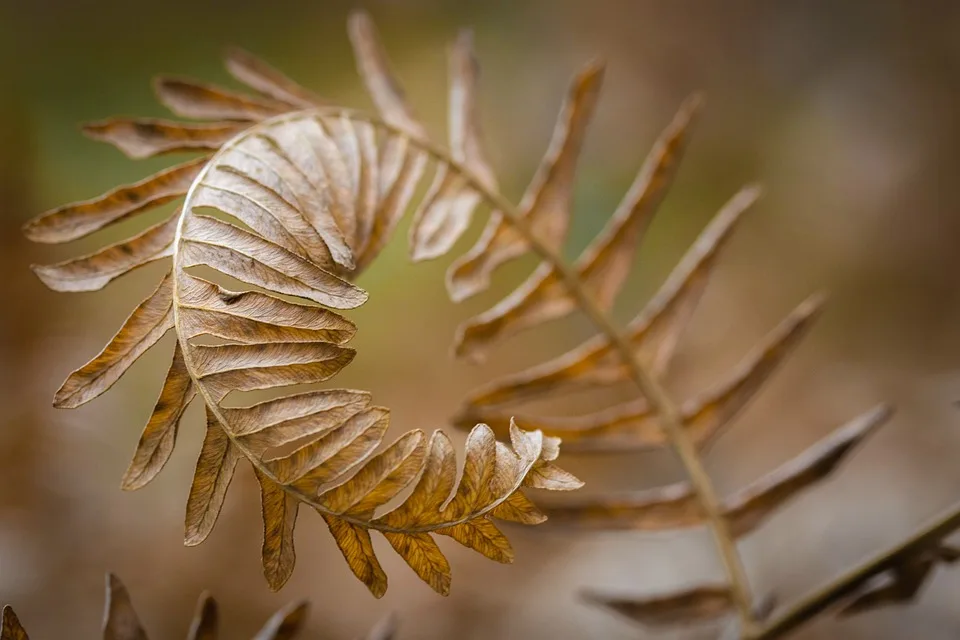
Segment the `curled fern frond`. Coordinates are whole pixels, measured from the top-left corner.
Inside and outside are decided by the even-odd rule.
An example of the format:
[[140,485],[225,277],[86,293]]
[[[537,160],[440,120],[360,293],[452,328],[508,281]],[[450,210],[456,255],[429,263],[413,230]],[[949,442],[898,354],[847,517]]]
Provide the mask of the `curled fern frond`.
[[[481,200],[496,206],[496,180],[481,151],[474,100],[476,71],[468,33],[453,48],[449,152],[429,141],[392,74],[370,18],[356,13],[348,23],[359,70],[380,113],[379,117],[331,106],[254,56],[234,48],[227,53],[227,70],[259,95],[247,95],[181,78],[160,78],[153,85],[160,100],[177,115],[207,122],[112,119],[86,126],[85,132],[137,159],[181,150],[213,152],[96,198],[50,211],[25,225],[26,236],[42,243],[74,240],[182,197],[182,204],[167,219],[130,238],[83,257],[34,268],[44,283],[57,291],[95,291],[143,264],[170,260],[172,267],[153,293],[137,307],[101,354],[69,376],[53,400],[57,407],[75,408],[98,397],[171,328],[178,335],[172,361],[154,410],[122,482],[123,489],[140,489],[159,473],[174,449],[180,418],[197,395],[206,407],[207,427],[186,507],[186,545],[201,544],[213,530],[238,462],[249,461],[261,486],[264,533],[262,561],[268,584],[277,590],[288,580],[295,565],[294,528],[302,504],[320,513],[352,571],[379,598],[388,582],[373,550],[370,531],[379,531],[425,582],[441,595],[450,592],[450,568],[433,535],[444,535],[499,562],[512,562],[514,551],[493,520],[538,524],[545,516],[523,495],[523,488],[575,489],[582,483],[555,465],[559,440],[507,425],[499,431],[511,444],[499,443],[490,427],[478,423],[467,439],[462,476],[458,478],[455,452],[445,434],[410,431],[383,448],[390,410],[373,405],[369,393],[348,389],[302,390],[298,386],[328,381],[352,361],[356,352],[347,346],[357,327],[339,312],[363,305],[368,294],[351,282],[377,258],[412,201],[417,185],[432,172],[431,186],[416,207],[411,241],[415,260],[445,253],[464,230]],[[566,203],[585,116],[600,79],[598,67],[582,77],[563,115],[562,135],[531,192],[530,223],[554,229],[555,210]],[[256,404],[244,404],[246,392],[267,390],[276,397]],[[502,256],[517,250],[517,239],[509,234],[496,243]],[[398,505],[396,498],[409,486],[413,491]]]
[[[128,591],[119,578],[109,573],[106,578],[106,592],[102,632],[103,640],[147,640],[147,635],[134,608]],[[307,602],[298,602],[287,606],[276,612],[257,633],[253,640],[291,640],[297,636],[305,624],[308,610]],[[219,636],[219,606],[211,595],[205,592],[200,597],[187,634],[187,640],[216,640]],[[28,640],[28,636],[10,605],[3,608],[3,618],[0,640]]]

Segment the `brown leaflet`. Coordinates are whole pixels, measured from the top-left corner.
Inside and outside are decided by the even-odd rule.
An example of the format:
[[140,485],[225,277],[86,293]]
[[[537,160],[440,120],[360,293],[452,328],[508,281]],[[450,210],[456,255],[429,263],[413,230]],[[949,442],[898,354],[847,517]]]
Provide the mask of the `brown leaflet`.
[[275,342],[329,342],[335,344],[344,344],[356,334],[356,325],[346,318],[330,310],[314,306],[297,304],[257,291],[230,291],[216,284],[188,274],[181,279],[178,294],[178,310],[181,338],[188,339],[201,335],[211,335],[238,342],[249,343],[254,341]]
[[[355,246],[356,220],[353,193],[353,176],[335,136],[342,120],[317,117],[306,121],[298,128],[273,127],[270,132],[288,154],[299,149],[300,153],[291,156],[297,166],[325,198],[324,214],[331,219],[341,234],[349,251]],[[354,263],[344,264],[347,269],[353,269]]]
[[278,101],[286,103],[293,107],[306,109],[325,104],[324,100],[294,81],[278,70],[254,55],[237,47],[230,47],[225,54],[225,62],[227,70],[234,78],[260,93]]
[[355,208],[356,215],[354,249],[355,255],[363,256],[372,238],[380,196],[380,168],[376,137],[376,129],[369,123],[357,122],[351,124],[356,135],[359,157],[358,162],[359,170]]
[[640,599],[609,595],[593,592],[585,592],[582,597],[587,601],[613,611],[634,622],[657,627],[664,626],[687,625],[691,623],[714,620],[732,613],[734,609],[733,597],[729,588],[725,586],[702,586],[667,595]]
[[[354,258],[350,244],[353,232],[352,209],[350,205],[348,176],[345,167],[334,142],[322,128],[317,118],[303,118],[294,123],[276,125],[246,139],[236,149],[266,165],[280,182],[270,185],[294,205],[295,212],[323,241],[326,262],[332,261],[348,270],[354,268]],[[328,266],[325,262],[318,262],[322,266]]]
[[216,150],[248,126],[237,123],[186,123],[146,118],[111,118],[106,120],[83,125],[83,133],[92,139],[112,144],[131,159],[141,159],[177,151]]
[[[865,438],[890,417],[890,408],[881,405],[847,423],[788,462],[723,501],[723,511],[735,536],[744,536],[756,529],[765,519],[803,491],[828,478]],[[699,526],[705,522],[697,500],[687,482],[680,482],[660,488],[626,494],[575,499],[545,510],[554,524],[587,528],[654,531]]]
[[177,115],[182,117],[203,120],[224,120],[257,121],[290,111],[289,105],[270,99],[253,97],[235,93],[225,89],[183,78],[167,77],[159,77],[153,82],[155,92],[160,102]]
[[[570,216],[570,206],[577,159],[585,136],[586,127],[595,107],[604,73],[603,65],[593,63],[580,72],[575,78],[559,115],[550,145],[538,169],[519,206],[526,223],[544,243],[555,249],[559,248],[565,238]],[[494,212],[480,238],[471,250],[453,263],[447,273],[447,289],[452,300],[459,302],[487,288],[493,271],[502,264],[525,253],[528,247],[526,241],[499,212]]]
[[52,210],[26,223],[23,229],[27,238],[35,242],[60,243],[78,239],[128,217],[159,206],[185,194],[195,178],[210,158],[203,157],[164,170],[134,184],[118,187],[94,199],[69,204]]
[[691,123],[699,110],[701,101],[697,95],[684,102],[677,114],[655,143],[628,192],[601,232],[581,254],[574,265],[581,280],[601,307],[608,310],[613,304],[630,271],[639,245],[652,219],[671,184],[685,149]]
[[26,632],[13,609],[9,606],[4,606],[2,612],[2,622],[0,622],[0,640],[30,640]]
[[451,527],[437,529],[436,533],[449,536],[464,546],[474,550],[487,557],[498,562],[508,564],[514,561],[514,553],[509,541],[490,520],[485,517],[479,517]]
[[892,409],[886,405],[879,405],[848,422],[795,457],[724,501],[724,510],[735,535],[745,535],[758,527],[762,521],[795,496],[829,477],[861,443],[888,420],[892,414]]
[[[470,171],[486,188],[497,190],[497,180],[485,157],[481,142],[482,137],[476,103],[476,86],[479,69],[473,52],[471,31],[462,31],[450,53],[449,132],[451,157]],[[468,228],[474,210],[481,196],[464,186],[464,180],[448,167],[440,167],[430,192],[424,199],[414,218],[410,231],[411,257],[413,261],[432,259],[446,254]]]
[[293,640],[305,626],[309,606],[306,602],[290,603],[275,613],[252,640]]
[[103,640],[147,640],[147,635],[134,609],[127,589],[119,579],[111,573],[107,575],[106,598],[103,627]]
[[477,84],[479,73],[479,67],[473,48],[473,37],[471,30],[462,30],[450,52],[449,136],[451,155],[468,169],[488,188],[495,190],[498,186],[496,176],[487,159],[483,147],[483,137],[477,105]]
[[95,291],[101,289],[113,280],[139,267],[154,261],[171,256],[173,252],[172,246],[180,213],[179,209],[165,221],[151,227],[129,239],[106,247],[93,254],[51,265],[33,265],[32,269],[47,287],[55,291],[64,292],[76,292]]
[[292,574],[296,560],[294,545],[294,533],[299,507],[299,500],[293,496],[255,467],[255,472],[261,488],[262,513],[264,528],[262,548],[262,556],[263,572],[271,589],[277,591],[287,582]]
[[[724,206],[702,233],[657,293],[629,325],[626,336],[643,362],[650,362],[653,372],[662,373],[670,362],[680,335],[685,328],[704,291],[720,250],[725,244],[756,191],[742,191]],[[499,405],[568,389],[572,386],[587,386],[611,384],[627,377],[627,371],[615,354],[607,339],[598,335],[570,351],[550,361],[504,377],[477,390],[467,400],[466,418],[457,418],[469,422],[469,405]]]
[[424,582],[428,584],[435,592],[445,596],[449,595],[451,582],[451,572],[449,563],[431,536],[425,533],[415,533],[411,534],[384,532],[384,536],[394,549]]
[[469,433],[465,446],[465,456],[464,467],[458,487],[448,505],[444,507],[442,514],[444,518],[454,520],[462,518],[474,510],[477,506],[488,502],[492,497],[490,482],[495,470],[496,454],[496,437],[487,425],[479,424]]
[[185,521],[185,545],[194,546],[204,541],[214,527],[220,512],[237,464],[243,455],[230,440],[226,432],[208,407],[207,412],[207,430],[198,460],[187,503]]
[[547,520],[547,516],[528,498],[518,489],[511,494],[507,499],[491,511],[491,516],[498,519],[526,525],[535,525],[540,524]]
[[375,26],[369,15],[362,11],[353,11],[348,19],[348,32],[354,52],[358,72],[379,112],[386,122],[416,137],[425,137],[425,131],[407,101],[403,88],[393,73]]
[[394,497],[410,483],[421,470],[424,456],[423,432],[415,429],[401,436],[382,452],[365,461],[358,471],[347,481],[320,494],[321,501],[331,512],[366,518],[372,517],[374,510]]
[[400,505],[393,510],[380,516],[376,521],[395,528],[414,527],[436,521],[440,516],[442,507],[450,497],[457,482],[457,469],[455,452],[448,436],[441,431],[435,431],[431,436],[421,478],[409,497]]
[[203,592],[199,598],[187,637],[187,640],[217,640],[219,632],[219,615],[217,603],[209,593]]
[[196,393],[193,383],[185,364],[179,340],[175,347],[174,356],[153,412],[141,436],[132,460],[124,475],[121,485],[123,490],[133,490],[141,488],[151,481],[162,469],[169,458],[175,446],[179,422],[184,412]]
[[[800,341],[819,314],[825,299],[823,295],[815,295],[803,302],[735,367],[732,374],[712,389],[684,403],[681,409],[682,419],[692,439],[702,446],[715,439],[748,404]],[[546,434],[563,438],[566,449],[574,451],[607,452],[622,452],[664,447],[668,444],[658,419],[642,399],[610,407],[590,414],[568,417],[542,417],[518,415],[512,411],[477,407],[458,417],[459,422],[480,420],[489,423],[502,438],[510,421],[514,417],[528,429],[540,429]]]
[[329,516],[321,513],[331,532],[348,565],[358,579],[365,584],[376,598],[380,598],[385,594],[387,587],[387,577],[376,558],[368,530],[333,516]]
[[425,154],[416,148],[412,148],[406,138],[391,138],[384,144],[388,145],[383,153],[397,153],[396,161],[390,157],[382,158],[386,162],[398,162],[396,175],[381,168],[379,174],[384,183],[385,188],[378,203],[369,237],[363,251],[357,260],[357,271],[363,270],[375,259],[386,245],[412,199],[416,187],[423,175],[427,159]]
[[365,459],[380,444],[389,425],[389,410],[382,407],[372,407],[356,413],[338,427],[320,438],[302,446],[287,456],[266,461],[268,466],[281,481],[311,495],[316,494],[321,486],[340,477]]
[[298,384],[322,382],[334,376],[351,362],[356,354],[355,350],[327,343],[252,343],[254,344],[198,345],[191,348],[192,358],[198,382],[206,387],[218,402],[229,393],[273,388]]
[[173,325],[172,300],[172,276],[168,273],[154,292],[136,307],[113,338],[96,357],[69,375],[54,397],[54,406],[61,408],[75,408],[92,400],[108,390],[142,354],[159,341]]
[[[350,256],[342,235],[329,220],[325,226],[313,224],[306,213],[319,211],[323,206],[317,198],[312,186],[301,178],[282,158],[263,142],[258,148],[248,140],[221,155],[215,168],[204,176],[203,185],[205,189],[215,189],[232,197],[242,208],[254,210],[242,212],[246,217],[266,215],[273,218],[295,242],[293,252],[308,258],[322,268],[329,269],[336,263],[350,262]],[[336,249],[336,256],[330,249]],[[225,213],[234,214],[230,209]]]
[[[494,341],[516,333],[523,329],[565,316],[576,308],[576,302],[569,294],[558,274],[547,262],[542,262],[528,279],[492,308],[458,327],[455,343],[455,354],[480,362],[489,347]],[[627,274],[630,261],[613,242],[618,241],[632,252],[644,223],[644,217],[638,218],[632,233],[626,224],[631,218],[626,214],[622,219],[624,225],[600,236],[598,245],[589,247],[584,254],[590,261],[577,263],[580,279],[601,303],[608,307]],[[745,209],[757,199],[758,191],[746,188],[729,201],[701,235],[692,251],[697,255],[708,252],[698,249],[698,245],[713,248]],[[666,168],[657,163],[673,160],[678,151],[682,126],[675,123],[679,130],[674,132],[670,144],[662,143],[654,151],[654,167],[641,172],[641,184],[648,184],[642,177],[647,173],[651,176],[649,183],[664,186]],[[613,274],[609,280],[590,280],[590,274]],[[640,211],[645,214],[650,201],[638,196]],[[632,203],[632,195],[626,201]]]
[[370,392],[344,389],[330,389],[286,396],[243,408],[222,408],[222,414],[230,426],[233,434],[253,450],[261,451],[267,448],[283,446],[305,437],[322,433],[326,434],[341,426],[350,418],[368,407],[371,397]]
[[187,267],[204,264],[235,278],[274,292],[303,297],[332,308],[354,308],[366,302],[366,292],[308,261],[255,235],[228,223],[212,218],[195,214],[187,217],[180,244],[181,267]]

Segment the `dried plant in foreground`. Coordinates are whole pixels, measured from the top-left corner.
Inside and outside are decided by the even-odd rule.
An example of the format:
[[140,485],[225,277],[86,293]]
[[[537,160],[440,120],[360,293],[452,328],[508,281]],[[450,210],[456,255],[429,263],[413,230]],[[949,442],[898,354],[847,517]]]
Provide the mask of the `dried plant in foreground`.
[[[104,640],[147,640],[147,635],[132,604],[130,596],[126,588],[116,576],[108,573],[106,581],[106,597],[103,620],[102,636]],[[290,640],[296,637],[304,625],[308,608],[307,602],[291,604],[276,612],[252,640]],[[187,634],[187,640],[216,640],[219,636],[219,608],[217,602],[207,593],[203,593],[200,597]],[[0,640],[28,640],[28,635],[11,607],[5,606],[2,613],[2,627],[0,631]]]
[[[349,23],[359,69],[382,116],[377,117],[329,106],[252,55],[234,49],[226,55],[229,72],[260,95],[249,96],[179,78],[159,78],[154,86],[161,101],[176,114],[202,123],[117,118],[86,126],[86,133],[138,158],[178,151],[216,151],[87,201],[66,205],[28,222],[24,232],[34,242],[70,242],[183,196],[183,203],[167,218],[130,238],[83,257],[33,268],[44,283],[56,291],[94,291],[141,265],[161,260],[172,266],[152,294],[139,304],[103,351],[69,376],[55,396],[55,407],[76,408],[108,390],[135,360],[172,328],[178,337],[167,377],[122,483],[125,490],[143,487],[161,470],[174,448],[180,417],[198,394],[206,407],[207,427],[186,509],[186,545],[199,545],[214,528],[238,461],[252,464],[262,490],[264,573],[271,588],[279,589],[290,577],[295,564],[294,529],[301,504],[320,512],[353,573],[379,598],[387,589],[387,578],[374,552],[369,532],[378,530],[429,587],[446,596],[450,587],[450,567],[432,534],[444,535],[498,562],[512,562],[513,550],[493,519],[538,525],[544,518],[522,488],[575,489],[582,483],[555,465],[560,440],[513,428],[509,446],[497,441],[490,427],[478,424],[468,437],[459,481],[455,452],[446,434],[410,431],[378,452],[388,424],[388,409],[371,405],[370,393],[349,389],[303,390],[302,385],[325,382],[350,363],[356,352],[344,345],[357,331],[353,323],[332,309],[351,309],[364,303],[368,294],[350,282],[382,251],[431,161],[434,185],[417,207],[414,245],[417,256],[445,249],[482,198],[492,200],[493,176],[478,151],[472,95],[472,67],[461,46],[451,107],[451,151],[430,143],[392,78],[368,17],[356,13]],[[299,388],[298,393],[244,405],[247,392]],[[543,201],[555,204],[557,181],[545,180],[537,192]],[[412,486],[412,491],[397,505],[398,494]]]
[[[725,583],[699,585],[674,593],[644,598],[587,591],[584,599],[642,624],[658,627],[714,621],[739,613],[737,637],[755,640],[782,636],[831,608],[843,616],[913,599],[937,564],[956,562],[959,553],[941,540],[960,526],[960,506],[952,508],[902,544],[838,578],[792,606],[776,611],[772,597],[753,598],[736,544],[797,495],[827,479],[893,412],[885,404],[867,410],[783,465],[729,496],[718,497],[701,459],[797,345],[819,314],[826,297],[817,293],[800,304],[723,378],[699,396],[676,403],[661,383],[686,326],[704,292],[722,250],[742,216],[760,194],[755,186],[741,190],[722,207],[656,294],[621,332],[606,315],[629,271],[633,256],[675,172],[701,101],[696,96],[687,101],[656,142],[633,183],[606,226],[570,268],[555,258],[570,214],[568,199],[550,209],[550,222],[539,220],[548,249],[540,252],[543,262],[522,284],[487,311],[461,325],[454,350],[460,355],[480,359],[496,340],[580,309],[593,321],[598,334],[560,356],[486,384],[469,395],[454,420],[459,427],[486,422],[499,437],[520,425],[563,440],[567,452],[625,453],[673,447],[684,466],[690,480],[645,491],[571,499],[541,507],[555,526],[577,529],[660,531],[701,526],[711,527],[728,576]],[[513,231],[496,217],[466,259],[457,262],[449,273],[450,294],[456,301],[487,287],[492,270],[519,250],[491,254],[491,247],[511,246],[499,239]],[[523,412],[520,403],[553,398],[575,391],[607,387],[626,380],[634,382],[640,398],[581,416],[548,416]],[[589,69],[575,79],[554,136],[553,155],[573,164],[583,128],[595,101],[598,85],[587,82],[595,71]],[[518,211],[507,211],[506,220],[519,216],[532,225],[537,208],[525,200]],[[569,197],[569,183],[559,191]]]

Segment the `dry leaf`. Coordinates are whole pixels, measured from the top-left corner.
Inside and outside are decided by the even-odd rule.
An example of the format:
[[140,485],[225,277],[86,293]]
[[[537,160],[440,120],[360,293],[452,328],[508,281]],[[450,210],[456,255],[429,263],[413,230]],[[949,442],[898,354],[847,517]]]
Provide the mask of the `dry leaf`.
[[704,586],[671,594],[643,599],[635,599],[592,592],[584,592],[583,597],[587,601],[611,610],[632,621],[651,626],[672,626],[714,620],[733,612],[733,598],[729,588],[722,586]]
[[205,157],[166,169],[135,184],[116,188],[97,198],[70,204],[57,208],[27,222],[24,226],[24,233],[31,240],[37,242],[60,243],[78,239],[128,217],[161,205],[185,194],[192,182],[209,160]]
[[[739,537],[751,533],[769,516],[803,491],[828,478],[862,441],[888,420],[892,412],[888,406],[880,405],[845,424],[791,460],[724,500],[722,506],[723,515],[729,521],[733,535]],[[681,482],[664,487],[630,494],[602,496],[568,500],[561,504],[544,508],[554,525],[590,528],[657,531],[702,525],[706,522],[698,501],[688,483]]]
[[309,108],[325,104],[324,101],[307,89],[290,79],[281,72],[248,52],[236,47],[232,47],[227,50],[225,57],[226,67],[229,73],[236,79],[266,96],[285,103],[292,107]]
[[[565,238],[570,216],[570,208],[576,164],[585,136],[586,128],[594,110],[604,75],[604,66],[596,62],[582,70],[574,79],[558,118],[550,145],[519,206],[526,223],[541,241],[555,249],[560,247]],[[452,264],[447,274],[447,289],[453,301],[461,301],[487,288],[493,271],[502,264],[525,253],[529,247],[521,234],[506,221],[500,212],[494,212],[480,238],[471,250]]]
[[92,139],[112,144],[129,157],[135,160],[172,152],[217,149],[242,130],[245,125],[231,122],[194,124],[152,119],[114,118],[84,125],[83,132]]

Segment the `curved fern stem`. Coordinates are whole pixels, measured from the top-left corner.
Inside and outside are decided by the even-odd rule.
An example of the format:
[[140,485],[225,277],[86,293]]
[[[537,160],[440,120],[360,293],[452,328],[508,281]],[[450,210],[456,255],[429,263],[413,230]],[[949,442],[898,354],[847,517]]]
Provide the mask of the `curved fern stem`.
[[629,342],[587,291],[574,269],[554,250],[541,241],[532,230],[515,205],[498,192],[487,188],[469,169],[458,162],[443,148],[425,139],[412,137],[409,133],[370,116],[347,110],[348,117],[365,121],[388,130],[395,135],[406,136],[437,160],[449,165],[462,173],[467,184],[505,217],[522,234],[532,250],[556,270],[570,294],[598,330],[607,337],[629,371],[631,379],[659,417],[671,445],[680,459],[690,479],[701,506],[710,523],[716,544],[730,582],[745,636],[751,634],[756,626],[749,582],[733,536],[721,511],[719,498],[691,440],[684,431],[678,406],[634,354]]

